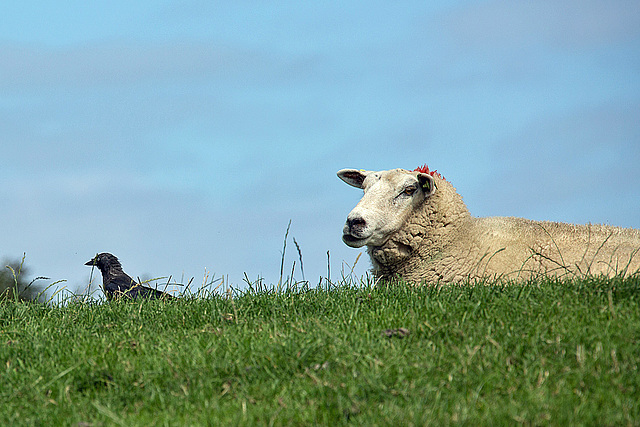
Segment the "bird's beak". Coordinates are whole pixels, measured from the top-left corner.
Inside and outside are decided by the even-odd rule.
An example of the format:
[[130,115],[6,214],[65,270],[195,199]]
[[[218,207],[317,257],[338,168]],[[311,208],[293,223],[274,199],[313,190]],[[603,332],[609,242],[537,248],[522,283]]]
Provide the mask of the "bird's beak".
[[96,260],[95,258],[85,263],[85,265],[90,266],[95,266],[96,264]]

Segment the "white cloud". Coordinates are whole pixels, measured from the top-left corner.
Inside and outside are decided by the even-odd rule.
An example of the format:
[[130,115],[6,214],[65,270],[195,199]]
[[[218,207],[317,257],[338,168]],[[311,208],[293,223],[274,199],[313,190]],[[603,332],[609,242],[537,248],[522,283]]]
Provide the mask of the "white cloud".
[[458,41],[460,46],[475,48],[483,46],[489,49],[516,48],[542,44],[560,49],[575,48],[596,48],[605,44],[629,40],[637,40],[640,35],[640,4],[634,0],[601,1],[597,0],[559,0],[525,1],[494,0],[461,6],[451,14],[446,22],[451,35]]
[[634,183],[640,181],[640,172],[637,165],[640,160],[640,129],[638,129],[640,105],[606,105],[574,111],[563,116],[548,116],[521,129],[495,145],[492,150],[493,167],[490,173],[466,200],[475,207],[477,215],[504,215],[527,216],[533,219],[549,219],[567,222],[589,222],[640,227],[637,217],[627,215],[634,210],[640,211],[640,191]]

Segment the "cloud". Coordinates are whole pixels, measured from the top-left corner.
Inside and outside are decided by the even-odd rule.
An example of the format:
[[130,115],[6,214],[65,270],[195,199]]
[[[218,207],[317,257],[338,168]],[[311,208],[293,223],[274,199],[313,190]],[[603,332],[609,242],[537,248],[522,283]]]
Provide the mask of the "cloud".
[[635,183],[640,181],[640,172],[637,166],[640,156],[640,113],[640,103],[626,105],[602,105],[591,108],[576,109],[564,115],[546,117],[530,124],[494,145],[492,152],[493,170],[466,200],[474,206],[476,215],[504,215],[527,216],[533,219],[550,219],[559,221],[584,223],[590,221],[639,227],[640,223],[628,213],[640,210],[640,192]]
[[448,17],[446,27],[459,45],[471,48],[484,47],[492,49],[527,47],[541,43],[561,49],[586,48],[592,49],[601,45],[630,40],[637,40],[640,35],[640,4],[633,0],[624,0],[603,2],[598,0],[552,0],[517,2],[505,0],[496,0],[461,6]]
[[108,87],[138,85],[149,86],[159,81],[165,82],[171,80],[178,84],[195,79],[222,78],[233,76],[251,66],[264,66],[266,58],[254,52],[249,54],[210,43],[187,42],[179,41],[160,43],[139,43],[129,41],[125,42],[97,42],[89,44],[60,47],[3,43],[0,47],[0,54],[7,61],[0,71],[0,85],[6,89],[55,87],[72,87],[76,90],[83,87],[104,86]]
[[126,172],[141,180],[155,180],[159,186],[174,183],[192,188],[199,182],[222,181],[235,171],[245,168],[261,169],[270,164],[277,167],[295,157],[304,164],[316,153],[323,151],[323,136],[339,115],[326,108],[320,89],[312,87],[318,71],[305,62],[305,57],[279,57],[267,52],[230,51],[199,42],[153,43],[148,44],[104,42],[89,45],[64,47],[1,45],[0,54],[7,58],[7,67],[0,69],[0,87],[8,94],[0,105],[0,121],[3,125],[7,168],[3,171],[42,176],[74,166],[74,170],[87,171],[97,167],[106,177]]
[[480,86],[510,85],[515,90],[521,89],[524,84],[540,86],[553,81],[560,75],[584,77],[598,70],[604,71],[627,64],[630,74],[637,69],[640,47],[640,3],[623,0],[610,2],[573,0],[520,2],[493,0],[491,1],[467,3],[448,9],[437,17],[431,16],[416,37],[424,47],[417,47],[418,51],[431,55],[439,60],[429,65],[428,74],[436,89],[443,88],[450,93],[461,91],[468,93]]

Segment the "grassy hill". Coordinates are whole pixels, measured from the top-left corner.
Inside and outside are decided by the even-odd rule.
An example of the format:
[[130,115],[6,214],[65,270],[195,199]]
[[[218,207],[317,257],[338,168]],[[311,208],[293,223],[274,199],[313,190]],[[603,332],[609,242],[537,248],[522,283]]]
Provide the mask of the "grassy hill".
[[307,425],[311,424],[402,425],[482,424],[639,425],[640,417],[640,278],[605,280],[547,281],[505,286],[499,284],[414,288],[398,285],[379,288],[365,283],[343,284],[324,289],[251,290],[230,295],[167,301],[114,302],[105,304],[72,302],[62,307],[29,302],[4,301],[0,306],[1,425]]

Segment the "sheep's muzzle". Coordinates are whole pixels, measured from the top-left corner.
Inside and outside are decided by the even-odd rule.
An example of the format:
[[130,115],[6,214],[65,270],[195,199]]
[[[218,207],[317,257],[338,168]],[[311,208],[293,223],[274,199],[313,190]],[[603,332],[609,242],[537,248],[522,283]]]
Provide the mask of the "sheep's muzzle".
[[348,218],[345,225],[343,229],[343,239],[344,243],[351,247],[357,248],[365,245],[366,241],[370,236],[370,233],[367,233],[367,226],[366,222],[363,218],[359,217],[353,218]]

